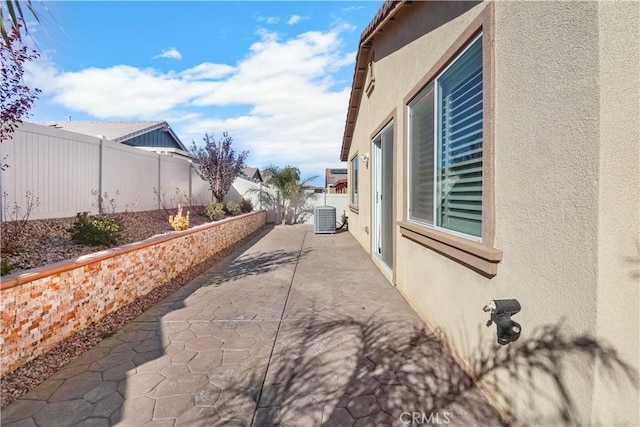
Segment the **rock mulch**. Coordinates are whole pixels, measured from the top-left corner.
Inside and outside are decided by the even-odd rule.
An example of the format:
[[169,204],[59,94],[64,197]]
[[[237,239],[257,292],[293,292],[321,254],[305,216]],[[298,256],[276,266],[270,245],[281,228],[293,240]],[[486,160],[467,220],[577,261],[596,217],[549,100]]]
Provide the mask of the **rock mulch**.
[[[115,333],[123,326],[143,313],[209,268],[263,231],[259,231],[247,237],[192,268],[184,274],[159,287],[128,305],[123,307],[57,345],[54,349],[27,363],[1,379],[1,408],[3,408],[34,388],[84,352],[94,347],[105,338]],[[10,258],[21,265],[30,265],[37,266],[69,259],[96,251],[96,247],[69,243],[61,232],[67,229],[73,222],[73,218],[51,220],[30,221],[29,228],[31,234],[21,258]],[[170,231],[165,210],[123,214],[126,230],[121,244],[130,243],[165,233]],[[190,222],[191,226],[207,222],[206,217],[193,215]],[[44,246],[37,246],[33,241],[44,242]],[[34,259],[28,258],[27,253]]]
[[[13,267],[11,273],[17,272],[75,258],[105,249],[106,247],[88,245],[75,242],[70,238],[70,234],[67,230],[73,225],[75,218],[65,218],[28,221],[21,235],[23,239],[19,242],[20,250],[13,253],[3,253],[1,257]],[[123,220],[124,227],[118,246],[139,241],[158,235],[164,234],[171,231],[168,220],[169,214],[175,215],[175,209],[167,211],[161,210],[138,212],[129,212],[116,214]],[[1,228],[3,249],[11,243],[12,230],[17,224],[3,223]],[[202,211],[197,207],[194,212],[190,212],[190,227],[210,222],[208,218],[197,213]]]

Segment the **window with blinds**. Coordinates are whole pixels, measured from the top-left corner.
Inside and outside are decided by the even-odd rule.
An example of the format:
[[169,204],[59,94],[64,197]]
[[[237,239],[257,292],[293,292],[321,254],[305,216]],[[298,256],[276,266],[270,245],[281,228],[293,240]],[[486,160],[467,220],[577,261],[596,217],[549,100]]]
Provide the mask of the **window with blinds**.
[[358,204],[358,159],[357,155],[351,159],[351,179],[350,186],[351,184],[350,199],[350,203],[355,206],[359,205]]
[[410,160],[409,169],[410,176],[409,217],[413,220],[433,224],[434,214],[434,106],[434,95],[433,84],[430,84],[409,106],[410,152],[409,156]]
[[481,237],[482,225],[482,145],[483,109],[482,40],[480,35],[438,76],[409,104],[409,219],[472,236]]

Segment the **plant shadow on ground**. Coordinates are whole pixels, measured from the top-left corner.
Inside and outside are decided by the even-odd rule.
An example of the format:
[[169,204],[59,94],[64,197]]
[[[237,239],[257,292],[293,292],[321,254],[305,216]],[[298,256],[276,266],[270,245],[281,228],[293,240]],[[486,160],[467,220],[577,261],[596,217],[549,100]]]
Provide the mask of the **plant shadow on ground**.
[[251,276],[256,276],[268,273],[283,266],[297,263],[299,259],[306,257],[310,253],[310,248],[305,248],[301,251],[297,250],[293,251],[276,250],[265,252],[261,252],[239,258],[230,263],[224,272],[217,277],[212,284],[218,284],[230,280],[239,280]]
[[[273,229],[268,227],[212,269],[187,284],[78,359],[71,371],[64,371],[36,393],[48,393],[52,406],[33,408],[33,419],[39,425],[53,425],[55,411],[65,414],[67,425],[85,422],[135,425],[174,418],[174,426],[245,425],[406,425],[413,424],[504,425],[504,421],[434,334],[423,327],[412,327],[399,313],[386,311],[340,314],[331,308],[321,309],[319,304],[308,305],[319,309],[314,315],[283,316],[284,295],[290,287],[290,274],[265,275],[280,268],[292,269],[301,257],[310,255],[303,250],[245,251]],[[470,369],[473,378],[503,391],[506,384],[494,383],[494,376],[507,378],[509,388],[526,390],[531,401],[515,401],[523,396],[507,398],[504,406],[529,404],[537,419],[526,421],[539,425],[581,424],[575,400],[565,382],[568,364],[575,358],[597,363],[601,371],[614,385],[626,381],[638,388],[638,373],[621,359],[614,349],[588,336],[567,336],[561,323],[538,328],[511,345],[473,346]],[[243,297],[258,300],[254,311],[235,310],[233,306]],[[191,298],[195,293],[207,294],[209,286],[217,287],[214,299]],[[250,278],[242,289],[230,282],[243,277]],[[554,410],[535,406],[547,397]],[[266,300],[281,298],[282,304],[270,306]],[[62,412],[61,407],[74,407],[73,412]],[[571,369],[571,375],[579,375],[580,369]]]
[[[256,343],[263,348],[256,359],[263,359],[255,365],[227,364],[226,358],[230,354],[238,355],[243,350],[220,349],[219,344],[252,339],[237,333],[244,326],[253,326],[252,319],[256,317],[255,326],[264,330],[266,321],[275,336],[275,320],[280,319],[282,308],[276,303],[284,303],[284,298],[278,299],[268,294],[269,288],[263,288],[260,276],[282,268],[293,269],[296,263],[311,252],[309,248],[296,250],[268,249],[245,253],[248,248],[259,243],[263,237],[273,231],[274,226],[267,226],[258,235],[207,271],[132,322],[112,338],[121,341],[121,349],[131,349],[132,360],[119,365],[128,355],[110,343],[111,352],[105,366],[92,366],[97,370],[108,368],[118,370],[119,408],[109,415],[110,426],[125,422],[134,426],[148,419],[150,412],[161,419],[170,416],[168,407],[195,404],[193,410],[176,421],[176,425],[214,425],[217,421],[228,426],[236,415],[246,423],[246,416],[251,419],[260,388],[241,388],[253,396],[248,406],[220,404],[230,392],[226,384],[243,378],[243,372],[257,369],[264,375],[271,343]],[[255,312],[245,312],[238,307],[244,299],[260,299],[261,303]],[[216,299],[207,301],[207,306],[199,304],[197,295],[212,292],[215,287]],[[213,348],[198,348],[198,355],[192,352],[196,342],[219,342]],[[155,385],[146,383],[156,370],[165,378]],[[259,276],[245,284],[239,280]],[[281,287],[285,290],[289,285],[288,280],[282,282]],[[134,371],[141,375],[128,377],[126,373]],[[225,336],[224,341],[216,336]],[[193,336],[193,331],[197,331],[197,337]]]
[[[504,421],[477,388],[474,382],[457,364],[434,334],[424,329],[407,329],[406,325],[379,321],[373,318],[362,320],[351,318],[328,320],[313,317],[283,324],[267,373],[254,372],[249,381],[244,380],[234,399],[228,400],[227,405],[246,405],[248,400],[258,401],[252,424],[260,426],[285,425],[365,425],[401,425],[433,423],[459,425],[506,425]],[[528,405],[535,405],[534,397],[554,399],[555,411],[530,406],[536,415],[534,423],[571,425],[580,424],[574,400],[564,382],[567,359],[575,357],[585,357],[598,360],[605,374],[613,381],[629,381],[638,388],[638,373],[621,359],[615,350],[585,335],[570,337],[563,334],[562,323],[540,327],[516,345],[492,347],[474,351],[473,375],[477,380],[493,385],[494,375],[508,374],[509,387],[527,389],[531,399]],[[506,398],[506,407],[516,403]]]

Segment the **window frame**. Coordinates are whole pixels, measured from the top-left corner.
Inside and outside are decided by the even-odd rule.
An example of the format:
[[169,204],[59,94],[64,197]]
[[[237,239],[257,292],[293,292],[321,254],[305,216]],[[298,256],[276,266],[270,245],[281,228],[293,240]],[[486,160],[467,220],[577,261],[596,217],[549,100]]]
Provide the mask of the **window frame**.
[[[349,185],[349,209],[355,213],[359,213],[359,192],[358,190],[359,176],[358,172],[360,168],[359,153],[357,150],[349,160],[349,177],[348,181]],[[355,160],[357,166],[355,172],[353,168],[354,160]],[[353,199],[354,192],[357,197],[354,204],[354,197]]]
[[[403,220],[399,221],[400,233],[403,237],[435,251],[489,278],[497,275],[497,265],[502,259],[502,252],[494,247],[495,229],[495,178],[494,173],[495,161],[494,157],[495,149],[494,115],[495,101],[494,30],[494,6],[491,1],[478,15],[406,96],[403,104],[405,113],[403,122],[404,159]],[[455,61],[476,39],[482,34],[483,98],[483,152],[482,156],[483,168],[482,193],[482,228],[481,237],[468,235],[411,219],[409,215],[410,173],[409,124],[409,104]]]
[[[411,183],[412,165],[412,161],[413,156],[412,151],[413,142],[409,136],[407,143],[409,155],[409,161],[407,164],[408,175],[407,182],[408,187],[407,200],[408,205],[407,209],[409,213],[407,217],[407,221],[426,227],[431,227],[435,229],[477,242],[482,242],[482,234],[478,236],[451,229],[437,224],[438,212],[438,200],[441,196],[438,174],[439,157],[442,151],[442,141],[440,124],[441,120],[439,108],[439,98],[440,94],[439,83],[441,77],[451,69],[464,54],[468,52],[471,47],[481,39],[483,40],[483,33],[479,32],[451,59],[445,67],[441,70],[406,104],[407,112],[407,124],[409,135],[411,131],[411,114],[412,104],[418,101],[430,91],[432,92],[433,110],[433,164],[432,162],[433,174],[432,212],[433,222],[432,224],[425,220],[417,217],[412,217],[410,212],[412,193]],[[483,102],[486,99],[483,93]],[[483,138],[483,150],[484,148],[484,136]]]

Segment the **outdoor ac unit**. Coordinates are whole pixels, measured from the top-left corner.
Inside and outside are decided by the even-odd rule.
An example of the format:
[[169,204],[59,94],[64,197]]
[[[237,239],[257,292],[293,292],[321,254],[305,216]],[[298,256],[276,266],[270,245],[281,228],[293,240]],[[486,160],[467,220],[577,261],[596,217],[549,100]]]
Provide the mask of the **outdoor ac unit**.
[[335,207],[327,206],[319,206],[314,209],[314,230],[315,234],[326,233],[336,233],[336,211]]

